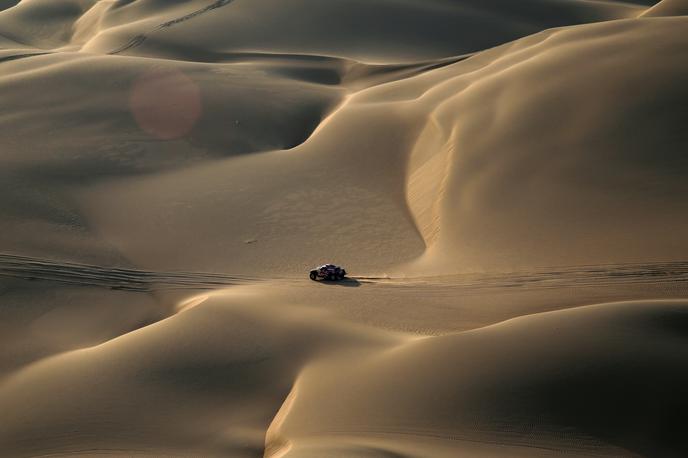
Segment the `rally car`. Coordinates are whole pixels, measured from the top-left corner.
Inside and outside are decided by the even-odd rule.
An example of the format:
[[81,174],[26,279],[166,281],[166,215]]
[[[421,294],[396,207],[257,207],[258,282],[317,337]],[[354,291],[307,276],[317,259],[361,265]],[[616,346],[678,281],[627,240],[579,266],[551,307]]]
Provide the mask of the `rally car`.
[[326,264],[310,271],[310,279],[314,281],[319,280],[335,281],[339,281],[344,279],[346,275],[346,270],[342,267],[331,264]]

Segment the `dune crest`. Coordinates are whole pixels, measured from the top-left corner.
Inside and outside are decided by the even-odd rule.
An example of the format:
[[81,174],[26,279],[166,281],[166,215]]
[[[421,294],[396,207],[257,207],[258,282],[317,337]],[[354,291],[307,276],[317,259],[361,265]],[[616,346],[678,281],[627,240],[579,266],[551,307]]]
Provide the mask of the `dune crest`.
[[[444,269],[463,265],[506,266],[522,263],[553,265],[582,253],[587,263],[593,251],[599,257],[623,262],[652,255],[660,258],[681,257],[672,227],[686,223],[676,218],[677,198],[683,194],[685,165],[679,152],[687,140],[680,127],[683,112],[670,101],[686,98],[679,82],[688,77],[685,47],[678,31],[686,25],[684,17],[655,20],[628,20],[548,31],[484,53],[440,71],[446,79],[424,95],[418,103],[432,108],[427,124],[428,133],[420,136],[409,164],[408,201],[422,231],[438,239],[437,248],[429,253]],[[635,220],[633,233],[618,233],[618,226]],[[655,213],[651,221],[643,218],[643,209],[652,207]],[[501,259],[489,259],[488,252],[500,252]],[[636,204],[626,204],[632,194]],[[591,100],[590,104],[580,104],[581,99]],[[641,243],[648,251],[637,251]],[[564,71],[575,66],[577,73]]]
[[[682,408],[674,404],[686,374],[672,371],[687,357],[683,350],[675,353],[677,341],[685,336],[685,302],[670,302],[605,304],[522,318],[466,333],[412,341],[349,366],[340,363],[335,373],[328,362],[307,367],[297,382],[300,395],[290,401],[289,413],[280,421],[282,434],[292,438],[293,448],[284,456],[313,456],[333,449],[346,456],[379,456],[374,452],[406,455],[408,442],[423,440],[425,453],[435,456],[454,456],[458,453],[470,453],[518,456],[555,456],[565,448],[574,454],[600,456],[639,455],[678,456],[685,452],[675,415],[662,413],[654,406],[667,405],[676,415]],[[637,421],[655,415],[661,424],[652,434],[642,429],[633,432]],[[627,401],[642,398],[646,389],[659,390],[651,406]],[[523,429],[510,429],[515,417]],[[660,386],[672,386],[665,392]]]
[[[207,53],[233,53],[245,51],[336,56],[370,62],[386,63],[446,57],[484,49],[546,28],[627,17],[640,14],[640,7],[620,2],[557,1],[529,0],[516,7],[510,2],[502,0],[449,2],[442,0],[400,2],[396,0],[386,0],[373,4],[359,0],[338,1],[327,5],[315,0],[299,0],[288,5],[276,0],[260,0],[253,2],[235,2],[231,0],[141,1],[87,0],[79,2],[72,0],[53,0],[48,6],[39,0],[24,0],[0,17],[0,25],[40,48],[61,47],[99,53],[122,53],[147,56],[165,55],[179,59],[195,59]],[[49,27],[44,23],[39,34],[32,32],[31,24],[42,19],[49,13]],[[432,25],[434,34],[424,33]],[[537,12],[547,7],[546,16]],[[355,27],[357,34],[349,33]]]
[[[65,455],[85,450],[147,450],[149,454],[199,453],[209,456],[262,456],[265,437],[265,456],[363,456],[431,454],[440,457],[464,453],[482,456],[552,456],[563,453],[599,456],[679,456],[686,452],[678,419],[684,406],[687,353],[680,346],[686,334],[686,301],[655,301],[602,304],[527,316],[464,332],[427,338],[339,322],[331,315],[284,303],[275,308],[272,297],[263,295],[259,286],[213,294],[205,303],[154,325],[88,349],[65,353],[30,365],[0,383],[0,404],[10,420],[3,423],[3,449],[15,455],[35,454],[46,447]],[[19,440],[44,431],[40,444]],[[135,402],[123,402],[111,395],[123,391]],[[649,421],[658,427],[650,431],[643,426]],[[51,395],[56,388],[63,394],[56,400]],[[24,421],[40,413],[41,421]],[[165,429],[154,427],[166,417]],[[647,391],[653,393],[652,402],[645,402]],[[181,419],[194,415],[192,424]],[[90,408],[82,408],[85,396]]]
[[[688,374],[687,150],[688,60],[686,1],[467,0],[0,0],[0,439],[2,456],[188,456],[254,458],[364,458],[610,456],[688,457],[684,431]],[[342,264],[350,275],[341,281],[310,281],[308,271],[326,262]]]
[[678,16],[688,15],[688,3],[684,0],[662,0],[656,5],[648,9],[646,12],[642,13],[641,17],[655,17]]

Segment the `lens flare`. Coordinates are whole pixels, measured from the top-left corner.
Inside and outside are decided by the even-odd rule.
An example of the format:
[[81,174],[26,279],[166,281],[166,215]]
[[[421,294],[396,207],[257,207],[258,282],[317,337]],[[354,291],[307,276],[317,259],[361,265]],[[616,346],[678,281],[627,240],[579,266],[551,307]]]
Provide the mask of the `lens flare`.
[[199,87],[191,79],[179,70],[171,69],[157,69],[145,73],[138,78],[132,86],[129,101],[129,108],[139,127],[153,137],[163,140],[177,139],[188,135],[196,124],[202,113],[202,105]]

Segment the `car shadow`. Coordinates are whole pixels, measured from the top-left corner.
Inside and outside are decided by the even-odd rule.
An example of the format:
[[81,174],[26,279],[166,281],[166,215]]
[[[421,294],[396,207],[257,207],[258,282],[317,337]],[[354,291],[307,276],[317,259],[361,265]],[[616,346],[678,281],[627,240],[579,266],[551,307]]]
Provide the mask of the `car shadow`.
[[319,284],[324,285],[330,286],[351,287],[359,287],[363,284],[361,282],[353,278],[346,277],[340,281],[332,281],[324,280],[318,281]]

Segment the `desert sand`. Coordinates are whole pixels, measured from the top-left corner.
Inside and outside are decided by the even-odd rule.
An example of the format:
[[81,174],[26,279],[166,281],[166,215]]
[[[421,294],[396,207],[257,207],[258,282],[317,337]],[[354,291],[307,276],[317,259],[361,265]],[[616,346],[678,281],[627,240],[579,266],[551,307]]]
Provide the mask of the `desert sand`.
[[[688,1],[473,0],[0,0],[0,457],[108,456],[249,457],[403,457],[688,456],[685,428],[688,405],[688,141]],[[307,271],[325,261],[345,265],[350,277],[341,282],[311,282]]]

